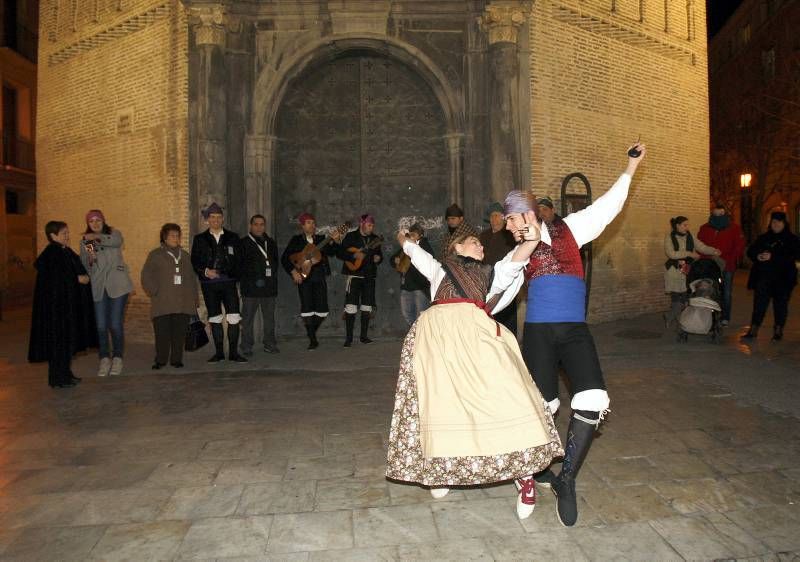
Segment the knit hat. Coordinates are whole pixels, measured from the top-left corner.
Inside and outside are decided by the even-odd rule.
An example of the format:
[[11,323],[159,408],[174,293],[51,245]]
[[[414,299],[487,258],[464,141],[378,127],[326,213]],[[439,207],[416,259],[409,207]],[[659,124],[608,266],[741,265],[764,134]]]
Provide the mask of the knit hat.
[[464,212],[458,205],[454,203],[447,208],[445,214],[445,218],[450,217],[464,217]]
[[504,210],[502,205],[498,202],[491,202],[486,208],[485,213],[485,217],[484,222],[488,222],[490,217],[493,213],[498,212],[504,215]]
[[207,220],[211,214],[217,214],[222,215],[224,214],[222,209],[216,202],[212,202],[211,204],[202,211],[203,218]]
[[375,220],[373,216],[370,214],[362,214],[360,218],[360,223],[361,225],[366,224],[375,224]]
[[302,226],[305,222],[311,220],[311,221],[315,221],[315,217],[311,213],[305,212],[299,215],[297,219],[299,224]]
[[91,219],[99,218],[105,224],[106,220],[103,214],[100,210],[90,210],[90,211],[86,213],[85,218],[87,225]]
[[770,219],[772,220],[776,220],[781,221],[785,223],[787,222],[787,216],[785,212],[780,211],[776,211],[771,213]]
[[507,218],[508,215],[517,213],[522,214],[530,211],[534,211],[534,207],[535,199],[532,194],[517,190],[515,190],[508,193],[504,201],[504,214]]
[[553,200],[548,197],[542,197],[537,200],[537,205],[542,205],[550,208],[551,209],[555,208],[554,207]]

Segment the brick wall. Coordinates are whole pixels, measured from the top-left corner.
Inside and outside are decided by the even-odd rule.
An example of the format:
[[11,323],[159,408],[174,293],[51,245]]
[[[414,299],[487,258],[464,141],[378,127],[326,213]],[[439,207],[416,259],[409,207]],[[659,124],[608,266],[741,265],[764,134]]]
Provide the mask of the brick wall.
[[532,187],[536,193],[559,198],[562,178],[572,171],[584,172],[591,182],[595,199],[609,188],[626,165],[625,149],[641,134],[649,149],[648,159],[639,169],[624,211],[594,245],[594,269],[590,321],[601,321],[663,309],[666,301],[663,289],[664,237],[669,230],[669,217],[681,214],[689,216],[694,232],[706,219],[709,207],[707,63],[704,2],[695,2],[693,19],[687,12],[687,1],[669,1],[665,12],[663,2],[591,0],[553,2],[548,0],[534,3],[530,29],[531,69],[531,147]]
[[39,245],[46,243],[41,232],[47,220],[66,220],[71,226],[73,248],[78,248],[79,233],[85,228],[84,215],[89,208],[101,208],[110,224],[120,229],[125,238],[125,256],[136,286],[127,317],[129,337],[150,339],[149,304],[140,287],[138,276],[148,251],[158,245],[158,231],[163,222],[176,222],[185,227],[188,239],[187,70],[187,25],[180,1],[126,0],[104,0],[68,3],[49,0],[41,3],[42,27],[40,37],[38,127],[37,131],[38,189],[37,194]]

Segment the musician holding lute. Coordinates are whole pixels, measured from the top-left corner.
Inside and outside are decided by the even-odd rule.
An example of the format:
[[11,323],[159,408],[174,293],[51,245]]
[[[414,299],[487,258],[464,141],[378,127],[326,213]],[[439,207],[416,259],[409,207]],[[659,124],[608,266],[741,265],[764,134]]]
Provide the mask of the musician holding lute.
[[317,330],[329,313],[326,277],[331,273],[328,257],[337,255],[340,241],[344,232],[349,228],[349,224],[342,225],[326,236],[316,233],[316,219],[311,213],[303,213],[297,218],[302,232],[291,238],[281,258],[281,262],[285,270],[292,278],[298,289],[301,307],[301,314],[309,340],[308,349],[316,349],[319,344],[316,336]]
[[[430,283],[427,278],[418,271],[411,263],[410,257],[405,254],[401,248],[399,252],[393,256],[392,261],[396,270],[401,274],[401,288],[400,297],[401,311],[405,320],[409,327],[414,323],[419,315],[430,306]],[[424,250],[430,254],[434,254],[433,248],[424,233],[423,227],[418,223],[414,223],[408,230],[408,239],[417,244]]]
[[363,214],[360,218],[358,229],[348,233],[343,239],[339,248],[339,257],[343,262],[342,272],[346,277],[345,317],[346,335],[344,347],[350,347],[352,343],[356,315],[361,312],[360,341],[366,344],[373,342],[368,336],[370,319],[376,303],[375,286],[378,265],[384,260],[381,246],[383,238],[374,234],[375,220],[371,214]]

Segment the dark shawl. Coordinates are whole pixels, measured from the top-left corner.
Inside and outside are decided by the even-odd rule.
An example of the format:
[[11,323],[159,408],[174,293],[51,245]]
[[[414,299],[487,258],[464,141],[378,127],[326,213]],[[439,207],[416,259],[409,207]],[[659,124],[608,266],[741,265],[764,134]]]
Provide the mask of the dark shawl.
[[[766,283],[775,288],[782,290],[791,290],[797,283],[798,272],[795,266],[795,261],[800,259],[800,239],[790,231],[788,226],[780,233],[775,233],[771,229],[757,238],[747,250],[747,254],[753,264],[748,281],[748,289],[755,289],[758,284]],[[772,258],[764,263],[757,260],[758,254],[767,251],[771,252]]]
[[66,355],[71,356],[75,353],[97,345],[97,334],[91,290],[91,286],[78,284],[78,276],[87,274],[77,254],[71,249],[56,243],[50,243],[37,258],[34,264],[37,274],[34,293],[28,357],[29,362],[47,361],[53,357]]

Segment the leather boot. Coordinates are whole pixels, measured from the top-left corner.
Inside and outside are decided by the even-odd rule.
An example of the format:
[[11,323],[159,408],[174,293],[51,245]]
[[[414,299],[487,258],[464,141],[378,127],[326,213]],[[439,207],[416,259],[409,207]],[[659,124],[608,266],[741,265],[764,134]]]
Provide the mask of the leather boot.
[[370,312],[361,312],[361,323],[360,342],[366,344],[372,343],[372,340],[368,336],[369,325],[370,319]]
[[229,353],[228,357],[230,361],[241,363],[246,363],[247,359],[241,356],[238,352],[238,346],[240,334],[240,327],[238,323],[236,324],[228,324],[228,331]]
[[752,324],[749,328],[747,333],[742,336],[743,339],[753,339],[757,338],[758,333],[759,329],[759,325],[757,324]]
[[574,525],[578,519],[575,483],[576,478],[593,440],[596,429],[596,424],[599,417],[599,412],[574,410],[568,428],[564,459],[560,473],[552,484],[552,489],[557,498],[556,508],[558,517],[562,525],[569,527]]
[[305,317],[303,320],[306,328],[307,336],[309,339],[309,344],[307,349],[312,350],[318,348],[318,342],[316,338],[316,331],[315,322],[316,316],[312,316],[310,317]]
[[224,341],[224,331],[221,323],[211,323],[211,331],[216,353],[208,360],[209,363],[213,363],[225,360],[223,349]]
[[772,341],[779,341],[782,339],[783,335],[783,326],[781,325],[775,325],[774,328],[774,332],[772,337]]
[[351,347],[353,340],[355,320],[356,314],[345,314],[346,340],[345,338],[344,347]]

